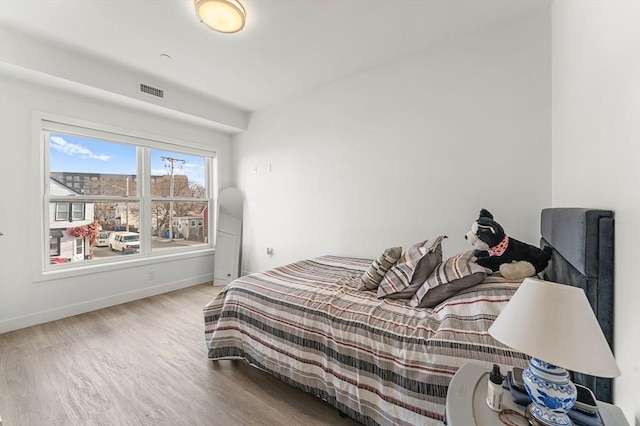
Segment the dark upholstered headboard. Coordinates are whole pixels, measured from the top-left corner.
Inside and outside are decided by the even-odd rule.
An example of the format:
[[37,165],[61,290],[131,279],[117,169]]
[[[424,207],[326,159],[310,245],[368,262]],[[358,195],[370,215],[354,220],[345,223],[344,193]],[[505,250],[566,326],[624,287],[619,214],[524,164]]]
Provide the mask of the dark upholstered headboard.
[[[544,273],[545,280],[562,283],[582,288],[585,292],[609,345],[613,351],[614,283],[613,271],[614,263],[614,220],[612,211],[576,208],[549,208],[543,210],[541,216],[541,247],[549,246],[553,248],[551,261]],[[574,381],[589,387],[600,401],[612,402],[612,379],[597,378],[581,374],[574,374]]]

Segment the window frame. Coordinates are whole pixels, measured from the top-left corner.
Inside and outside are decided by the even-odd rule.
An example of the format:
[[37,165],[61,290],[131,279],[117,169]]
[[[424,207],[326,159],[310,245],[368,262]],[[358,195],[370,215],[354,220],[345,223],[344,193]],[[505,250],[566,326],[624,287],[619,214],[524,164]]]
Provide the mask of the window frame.
[[[32,115],[32,126],[34,138],[40,148],[33,151],[34,164],[38,164],[40,177],[37,191],[33,197],[38,196],[38,205],[43,206],[36,213],[40,231],[34,236],[40,249],[36,258],[39,267],[34,268],[34,281],[43,281],[111,270],[116,265],[123,267],[162,262],[187,258],[209,256],[214,252],[215,238],[218,184],[218,162],[217,149],[186,141],[157,136],[78,119],[35,111]],[[192,247],[178,247],[160,251],[151,251],[150,208],[152,198],[149,191],[151,178],[150,153],[154,149],[182,153],[203,157],[205,161],[205,197],[192,200],[208,204],[207,219],[211,226],[207,229],[206,240],[203,244]],[[112,257],[105,259],[94,259],[88,262],[71,262],[64,264],[50,265],[50,225],[54,222],[50,216],[50,203],[67,203],[73,212],[73,202],[81,204],[110,201],[124,202],[125,198],[128,202],[139,203],[141,251],[136,256]],[[72,196],[53,196],[49,190],[50,173],[49,152],[50,133],[61,133],[135,146],[137,153],[137,178],[139,182],[136,189],[136,194],[125,197],[76,194]],[[83,217],[87,214],[86,207],[83,207]],[[57,205],[53,214],[57,217]]]
[[[83,203],[71,203],[71,207],[70,218],[73,220],[85,220],[86,209],[85,208],[86,203],[82,202]],[[76,206],[80,206],[78,213],[80,213],[76,216]]]
[[78,255],[84,256],[84,239],[82,238],[74,238],[74,255],[76,256],[80,256]]
[[[65,202],[58,202],[56,203],[55,212],[55,221],[68,221],[69,217],[69,204],[71,203]],[[59,208],[63,206],[67,207],[65,209],[61,209]]]

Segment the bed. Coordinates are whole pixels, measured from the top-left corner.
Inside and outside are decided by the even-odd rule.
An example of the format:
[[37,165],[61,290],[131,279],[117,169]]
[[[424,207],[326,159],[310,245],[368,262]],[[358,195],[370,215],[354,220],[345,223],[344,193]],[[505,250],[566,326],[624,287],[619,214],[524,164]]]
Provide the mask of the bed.
[[[321,256],[242,277],[232,282],[213,300],[204,307],[205,336],[209,360],[242,359],[292,385],[321,398],[348,416],[364,424],[425,425],[443,423],[448,384],[457,369],[470,360],[490,367],[495,362],[505,370],[515,366],[526,367],[528,357],[506,347],[489,336],[487,330],[520,284],[492,274],[478,284],[462,290],[431,308],[414,307],[409,299],[379,299],[376,291],[358,288],[359,280],[372,263],[371,259]],[[584,287],[611,345],[613,234],[612,212],[581,209],[545,209],[542,213],[541,244],[553,248],[552,260],[544,275],[547,279]],[[576,381],[589,384],[604,401],[611,384],[580,376]]]
[[[613,330],[614,308],[614,221],[613,212],[609,210],[570,208],[543,209],[541,216],[541,247],[553,247],[551,260],[543,275],[544,279],[583,288],[610,347],[614,349]],[[581,374],[574,374],[573,381],[591,388],[600,401],[612,403],[612,390],[613,378],[597,378]]]

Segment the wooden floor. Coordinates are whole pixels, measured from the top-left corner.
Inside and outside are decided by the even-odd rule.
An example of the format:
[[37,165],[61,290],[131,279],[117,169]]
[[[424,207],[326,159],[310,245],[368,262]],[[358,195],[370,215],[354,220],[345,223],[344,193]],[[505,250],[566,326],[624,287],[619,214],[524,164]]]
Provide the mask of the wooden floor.
[[339,413],[319,399],[287,385],[241,361],[208,361],[204,340],[202,307],[221,290],[209,283],[37,326],[0,335],[0,415],[2,426],[31,425],[326,425],[355,425],[353,421],[339,417]]

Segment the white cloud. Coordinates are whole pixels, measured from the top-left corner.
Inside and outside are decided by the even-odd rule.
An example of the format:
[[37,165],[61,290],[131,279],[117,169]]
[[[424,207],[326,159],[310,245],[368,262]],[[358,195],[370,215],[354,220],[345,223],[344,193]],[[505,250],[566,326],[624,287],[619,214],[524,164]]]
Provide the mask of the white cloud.
[[50,139],[50,147],[60,152],[70,156],[78,155],[84,159],[95,159],[103,161],[107,161],[111,159],[111,156],[103,154],[95,154],[87,148],[77,144],[67,142],[64,138],[57,136],[52,136]]

